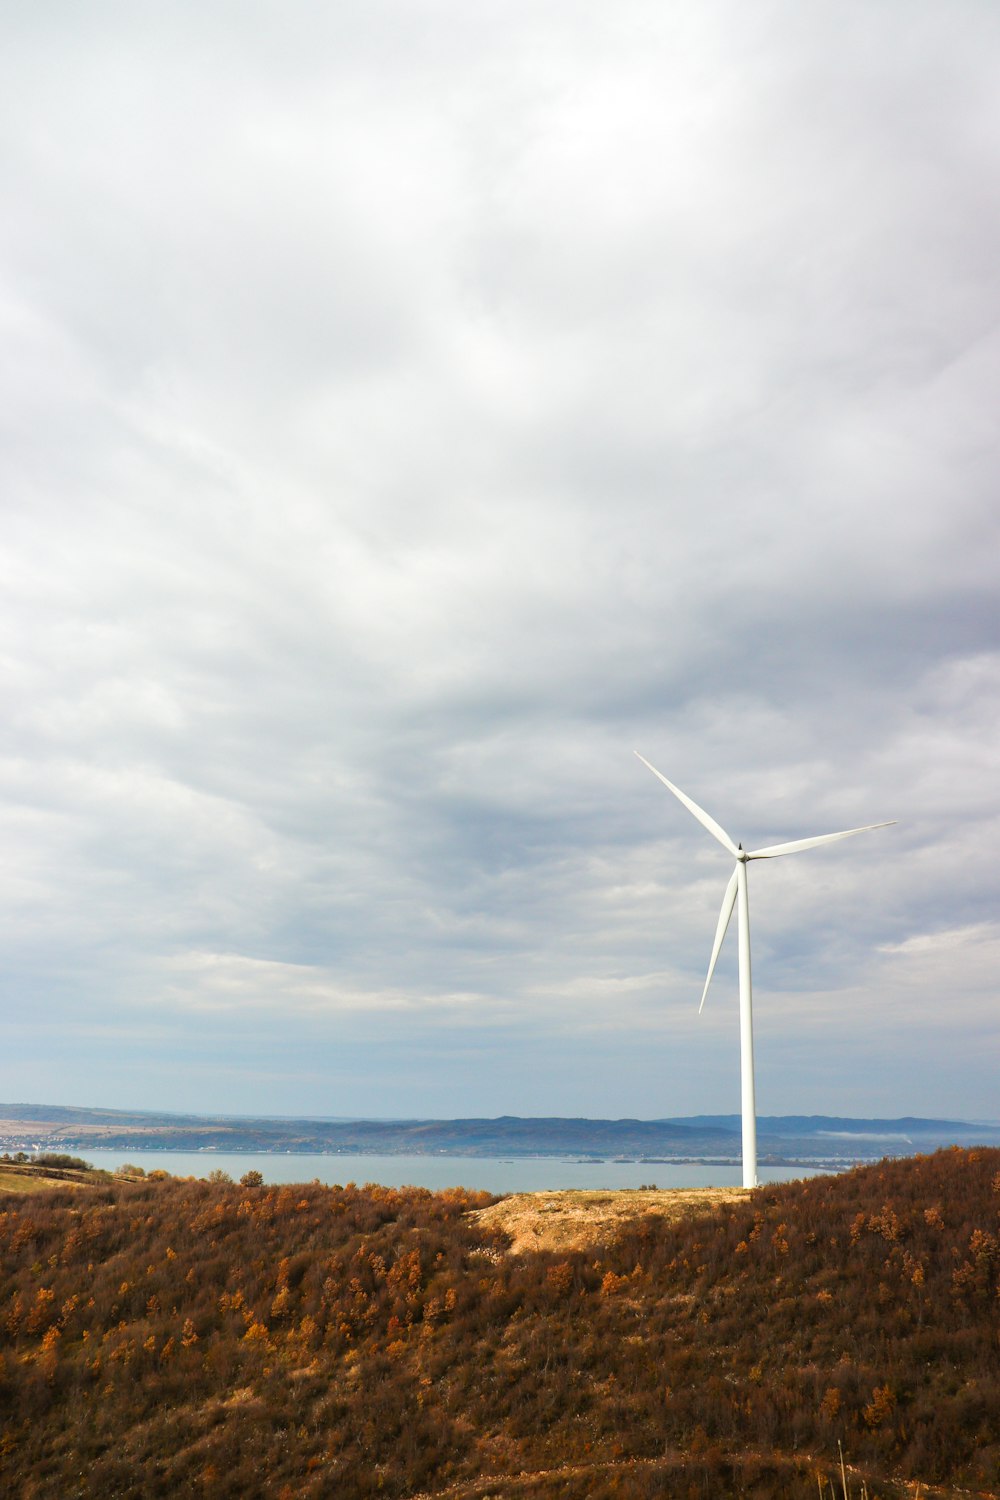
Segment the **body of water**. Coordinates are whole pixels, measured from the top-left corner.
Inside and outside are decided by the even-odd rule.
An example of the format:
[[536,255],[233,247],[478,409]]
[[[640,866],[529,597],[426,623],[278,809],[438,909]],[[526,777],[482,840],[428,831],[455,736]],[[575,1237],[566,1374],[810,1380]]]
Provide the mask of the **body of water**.
[[[644,1185],[671,1188],[739,1185],[743,1177],[739,1165],[683,1164],[580,1160],[560,1158],[492,1158],[422,1155],[351,1155],[146,1151],[131,1152],[81,1149],[79,1154],[96,1167],[113,1171],[127,1161],[148,1171],[160,1169],[177,1176],[207,1177],[212,1170],[223,1170],[236,1180],[249,1170],[258,1170],[268,1183],[308,1182],[317,1179],[325,1184],[376,1183],[389,1187],[418,1186],[434,1190],[458,1186],[499,1194],[579,1188],[598,1189],[633,1188]],[[817,1176],[829,1168],[785,1166],[760,1168],[760,1178],[767,1183]]]

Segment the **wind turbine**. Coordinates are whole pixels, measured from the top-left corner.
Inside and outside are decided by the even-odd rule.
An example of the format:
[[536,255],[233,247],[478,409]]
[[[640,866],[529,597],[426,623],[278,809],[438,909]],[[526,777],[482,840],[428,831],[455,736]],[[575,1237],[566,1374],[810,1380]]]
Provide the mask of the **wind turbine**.
[[896,820],[775,845],[748,852],[734,842],[718,823],[636,751],[637,757],[679,800],[736,860],[736,865],[724,895],[707,976],[699,1008],[701,1013],[734,906],[738,903],[742,1132],[743,1184],[747,1188],[757,1186],[756,1122],[752,1022],[752,1000],[747,865],[750,860],[772,858],[813,848],[864,832],[892,825]]

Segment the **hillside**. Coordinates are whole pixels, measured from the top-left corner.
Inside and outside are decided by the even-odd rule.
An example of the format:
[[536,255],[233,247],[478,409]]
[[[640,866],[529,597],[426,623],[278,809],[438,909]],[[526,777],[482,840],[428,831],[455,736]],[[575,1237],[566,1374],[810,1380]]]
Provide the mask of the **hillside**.
[[512,1252],[503,1231],[473,1216],[490,1204],[486,1195],[311,1185],[281,1188],[174,1179],[70,1188],[0,1201],[0,1491],[30,1500],[123,1496],[292,1497],[442,1496],[629,1497],[830,1495],[842,1442],[851,1496],[935,1496],[995,1493],[1000,1485],[1000,1243],[1000,1151],[955,1150],[757,1191],[678,1221],[640,1217],[598,1249]]

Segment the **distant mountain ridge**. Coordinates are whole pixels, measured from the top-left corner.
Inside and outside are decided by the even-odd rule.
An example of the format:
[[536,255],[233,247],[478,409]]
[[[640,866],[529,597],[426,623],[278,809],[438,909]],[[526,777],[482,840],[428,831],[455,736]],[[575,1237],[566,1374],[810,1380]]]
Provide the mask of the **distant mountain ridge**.
[[[758,1131],[763,1129],[776,1134],[849,1133],[938,1135],[942,1132],[986,1129],[1000,1134],[1000,1122],[970,1122],[908,1116],[893,1119],[840,1117],[820,1115],[757,1116]],[[708,1127],[739,1131],[742,1118],[737,1114],[724,1115],[699,1115],[687,1117],[666,1117],[662,1123],[684,1125],[693,1128]]]
[[[428,1154],[483,1157],[524,1156],[592,1156],[659,1161],[738,1161],[741,1147],[740,1118],[736,1115],[710,1115],[653,1120],[507,1116],[448,1120],[243,1117],[112,1110],[35,1104],[0,1104],[0,1149],[86,1149],[369,1154]],[[758,1117],[758,1140],[761,1160],[777,1163],[861,1161],[923,1152],[950,1145],[1000,1145],[1000,1125],[908,1117],[889,1119],[815,1116]]]

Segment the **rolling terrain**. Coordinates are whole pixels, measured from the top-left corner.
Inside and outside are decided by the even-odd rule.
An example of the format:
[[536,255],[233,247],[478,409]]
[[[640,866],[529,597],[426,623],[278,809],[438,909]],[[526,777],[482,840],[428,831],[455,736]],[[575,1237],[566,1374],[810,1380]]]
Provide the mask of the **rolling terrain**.
[[4,1196],[0,1212],[0,1490],[30,1500],[107,1496],[326,1497],[621,1496],[816,1496],[888,1497],[996,1495],[1000,1481],[1000,1151],[957,1149],[693,1204],[681,1219],[646,1213],[641,1193],[616,1228],[607,1222],[607,1202],[553,1249],[516,1249],[486,1194],[312,1184],[279,1186],[159,1177]]

